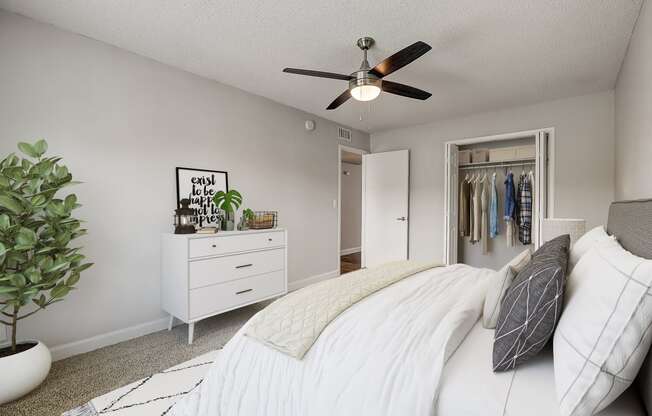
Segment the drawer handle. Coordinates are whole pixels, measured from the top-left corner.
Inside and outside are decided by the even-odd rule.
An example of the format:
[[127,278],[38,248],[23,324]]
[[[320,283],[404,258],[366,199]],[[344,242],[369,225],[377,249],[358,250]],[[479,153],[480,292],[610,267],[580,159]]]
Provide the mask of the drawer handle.
[[268,238],[268,241],[271,242],[274,240],[272,238]]
[[253,289],[248,289],[244,290],[236,292],[236,295],[238,295],[246,293],[253,291]]
[[218,246],[216,244],[212,244],[212,248],[216,248]]
[[249,263],[251,264],[247,264],[235,266],[236,269],[244,268],[253,266],[253,264]]

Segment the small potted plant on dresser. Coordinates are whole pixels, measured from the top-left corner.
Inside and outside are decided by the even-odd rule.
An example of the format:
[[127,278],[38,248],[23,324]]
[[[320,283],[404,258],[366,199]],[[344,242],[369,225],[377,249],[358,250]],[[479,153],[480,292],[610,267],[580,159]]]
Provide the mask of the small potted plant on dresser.
[[213,202],[217,207],[225,212],[225,216],[222,222],[222,230],[227,231],[233,231],[235,227],[235,213],[242,203],[242,196],[236,189],[232,189],[226,192],[222,191],[218,191],[213,198]]
[[19,143],[18,148],[29,157],[24,159],[12,153],[0,162],[0,329],[9,328],[11,337],[9,346],[0,346],[0,404],[17,399],[37,387],[49,373],[51,358],[49,350],[42,342],[35,340],[17,340],[17,331],[21,321],[52,304],[63,300],[79,281],[81,272],[91,266],[80,252],[80,247],[70,247],[70,241],[86,233],[80,221],[72,216],[72,211],[80,206],[75,194],[59,195],[61,189],[74,183],[68,169],[60,163],[60,157],[44,157],[47,147],[46,141],[40,140],[33,144]]
[[254,211],[249,208],[247,208],[243,210],[241,218],[237,228],[240,231],[244,231],[248,230],[250,225],[254,218]]

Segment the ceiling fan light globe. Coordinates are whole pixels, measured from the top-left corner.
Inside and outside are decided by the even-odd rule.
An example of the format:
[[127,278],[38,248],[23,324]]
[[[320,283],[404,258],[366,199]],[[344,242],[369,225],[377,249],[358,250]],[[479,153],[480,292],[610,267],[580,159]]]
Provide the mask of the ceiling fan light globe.
[[370,101],[376,99],[380,94],[381,90],[378,86],[374,85],[360,85],[355,87],[351,89],[351,94],[353,98],[359,101]]

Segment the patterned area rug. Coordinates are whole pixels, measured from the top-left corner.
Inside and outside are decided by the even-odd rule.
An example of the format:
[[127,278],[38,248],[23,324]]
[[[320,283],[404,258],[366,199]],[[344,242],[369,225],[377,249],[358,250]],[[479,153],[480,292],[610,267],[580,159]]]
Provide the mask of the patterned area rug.
[[200,385],[210,365],[218,355],[220,350],[215,350],[161,372],[137,381],[96,398],[81,406],[63,413],[62,416],[94,416],[98,415],[117,416],[165,416],[181,398]]

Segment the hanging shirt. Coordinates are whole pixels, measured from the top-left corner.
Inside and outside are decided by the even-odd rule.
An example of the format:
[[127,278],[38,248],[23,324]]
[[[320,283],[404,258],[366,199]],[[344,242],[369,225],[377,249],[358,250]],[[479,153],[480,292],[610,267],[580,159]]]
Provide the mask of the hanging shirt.
[[485,175],[480,184],[482,188],[481,195],[481,240],[482,254],[488,254],[488,213],[489,184]]
[[492,176],[491,185],[491,190],[490,211],[489,216],[490,214],[489,234],[492,239],[496,237],[499,233],[498,214],[498,196],[496,186],[496,173],[494,172]]
[[460,183],[459,206],[459,233],[461,237],[469,236],[470,224],[469,219],[469,182],[465,179]]
[[470,241],[473,242],[473,238],[475,225],[474,221],[473,200],[474,192],[475,188],[475,184],[473,180],[468,180],[469,188],[469,195],[468,208],[469,228],[469,232],[468,236],[470,236]]
[[479,180],[474,183],[473,201],[472,199],[473,211],[473,221],[474,225],[473,230],[473,234],[471,238],[472,242],[479,242],[481,238],[481,226],[482,228],[481,219],[482,213],[481,202],[482,184]]
[[515,192],[513,178],[513,173],[510,172],[506,177],[504,184],[505,186],[504,216],[504,220],[511,220],[515,219],[515,213],[516,205]]
[[504,219],[506,224],[506,241],[508,247],[513,247],[515,244],[515,229],[516,225],[515,223],[516,201],[513,177],[513,173],[509,172],[504,183],[505,187]]
[[532,232],[532,193],[530,180],[528,175],[522,175],[520,179],[518,187],[519,191],[518,193],[519,209],[518,215],[519,227],[519,240],[522,244],[527,245],[531,244],[532,240],[531,230]]

